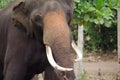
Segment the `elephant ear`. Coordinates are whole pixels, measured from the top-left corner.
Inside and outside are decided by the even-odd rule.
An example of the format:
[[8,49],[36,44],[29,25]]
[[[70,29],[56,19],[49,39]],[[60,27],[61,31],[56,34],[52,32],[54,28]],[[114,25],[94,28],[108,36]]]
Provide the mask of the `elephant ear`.
[[29,12],[26,8],[25,10],[25,2],[21,2],[13,8],[12,13],[12,21],[14,26],[19,28],[20,29],[24,30],[27,34],[28,35],[32,36],[33,34],[33,29],[32,22],[29,18]]

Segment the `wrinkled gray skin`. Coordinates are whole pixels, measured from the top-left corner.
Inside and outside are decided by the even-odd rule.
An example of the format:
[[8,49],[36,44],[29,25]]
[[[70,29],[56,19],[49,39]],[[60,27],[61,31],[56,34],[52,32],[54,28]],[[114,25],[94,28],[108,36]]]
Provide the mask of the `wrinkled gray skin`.
[[73,71],[65,72],[53,69],[49,63],[46,56],[45,45],[49,45],[52,49],[54,58],[56,62],[60,65],[64,67],[72,67],[73,65],[73,61],[70,54],[71,52],[71,45],[70,45],[72,40],[70,31],[68,26],[71,19],[73,9],[72,8],[72,0],[31,0],[19,1],[17,0],[18,4],[16,6],[16,1],[12,3],[7,7],[0,11],[0,80],[29,80],[36,74],[41,73],[45,70],[45,75],[44,80],[74,80],[74,73]]

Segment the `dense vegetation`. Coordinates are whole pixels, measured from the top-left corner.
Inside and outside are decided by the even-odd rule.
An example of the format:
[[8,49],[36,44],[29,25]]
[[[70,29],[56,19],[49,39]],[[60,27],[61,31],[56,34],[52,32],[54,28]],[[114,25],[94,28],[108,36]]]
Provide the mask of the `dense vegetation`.
[[[75,39],[77,40],[77,26],[75,25],[79,25],[83,24],[84,26],[84,46],[85,50],[90,51],[112,51],[117,49],[117,8],[118,8],[120,4],[120,0],[74,0],[74,7],[73,24],[72,31]],[[2,8],[8,3],[14,0],[0,0],[0,8]]]
[[[84,26],[84,44],[85,50],[92,51],[113,51],[117,49],[117,10],[120,5],[120,0],[74,0],[75,7],[74,10],[74,17],[73,21],[74,25],[79,25],[83,24]],[[75,39],[77,35],[76,34],[77,30],[76,28],[78,27],[74,27],[74,33]]]
[[14,0],[0,0],[0,8],[2,8],[7,4],[12,1]]

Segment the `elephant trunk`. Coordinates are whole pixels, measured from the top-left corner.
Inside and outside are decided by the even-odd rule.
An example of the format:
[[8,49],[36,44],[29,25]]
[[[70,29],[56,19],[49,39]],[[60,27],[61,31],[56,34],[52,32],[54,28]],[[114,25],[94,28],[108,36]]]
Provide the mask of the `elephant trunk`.
[[54,57],[57,63],[58,64],[64,67],[72,67],[73,63],[73,61],[72,61],[70,53],[71,53],[71,36],[69,28],[66,20],[66,16],[65,16],[64,12],[60,11],[50,11],[52,12],[48,12],[44,18],[43,22],[44,26],[43,31],[44,44],[45,44],[51,47],[53,54]]
[[43,30],[44,34],[44,37],[43,35],[44,39],[44,43],[51,46],[56,42],[62,43],[62,41],[68,40],[66,42],[68,43],[70,40],[70,33],[66,19],[65,14],[64,13],[59,11],[60,12],[56,11],[55,12],[51,12],[47,13],[45,17],[44,18],[44,22],[43,20],[44,26],[44,32]]

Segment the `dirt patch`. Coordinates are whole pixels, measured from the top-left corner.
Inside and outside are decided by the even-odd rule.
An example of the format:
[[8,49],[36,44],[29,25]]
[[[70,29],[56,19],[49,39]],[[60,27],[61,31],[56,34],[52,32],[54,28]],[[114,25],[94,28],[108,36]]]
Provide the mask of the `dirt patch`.
[[94,54],[88,54],[84,57],[83,62],[83,68],[86,72],[86,74],[87,80],[120,80],[120,63],[119,65],[117,61],[118,59],[117,54],[113,53],[115,54],[104,54],[100,55],[96,54],[98,55]]

